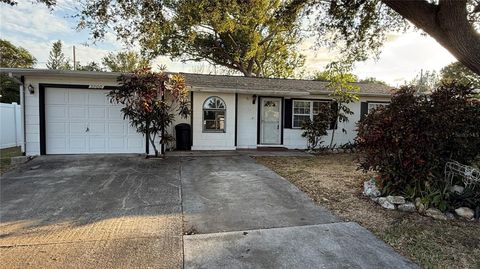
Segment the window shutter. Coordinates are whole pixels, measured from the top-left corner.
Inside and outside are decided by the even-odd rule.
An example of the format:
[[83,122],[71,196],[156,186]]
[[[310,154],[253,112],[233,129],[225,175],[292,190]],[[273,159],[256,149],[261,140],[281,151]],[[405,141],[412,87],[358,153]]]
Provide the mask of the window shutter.
[[[331,104],[331,109],[333,114],[336,115],[338,111],[338,103],[334,101],[332,101]],[[331,122],[330,124],[330,128],[328,129],[337,129],[338,126],[335,126],[337,122],[337,118],[339,117],[334,117]]]
[[361,108],[360,115],[360,119],[363,119],[368,112],[368,103],[366,102],[361,102]]
[[285,99],[284,102],[284,128],[292,128],[292,106],[293,102],[292,99]]

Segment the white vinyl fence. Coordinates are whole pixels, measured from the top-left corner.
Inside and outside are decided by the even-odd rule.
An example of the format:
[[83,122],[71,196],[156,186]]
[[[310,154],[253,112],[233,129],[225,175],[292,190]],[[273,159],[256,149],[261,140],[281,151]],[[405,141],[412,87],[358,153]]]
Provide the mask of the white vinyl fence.
[[21,106],[15,103],[9,104],[4,103],[0,103],[0,149],[8,148],[10,147],[21,146],[23,139],[23,134],[21,122],[22,121]]

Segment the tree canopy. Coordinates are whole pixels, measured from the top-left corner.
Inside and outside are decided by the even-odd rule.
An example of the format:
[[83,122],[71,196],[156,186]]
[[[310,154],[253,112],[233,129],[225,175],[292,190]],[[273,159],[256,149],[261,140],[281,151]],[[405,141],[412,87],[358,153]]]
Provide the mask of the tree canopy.
[[441,69],[440,74],[440,78],[441,82],[448,84],[454,82],[460,85],[465,86],[471,86],[477,89],[480,89],[480,75],[476,74],[459,62],[455,62],[448,65]]
[[104,69],[101,65],[94,61],[88,63],[84,65],[83,65],[79,62],[76,63],[76,70],[81,71],[93,71],[100,72],[104,71]]
[[[15,68],[33,68],[37,60],[25,49],[21,47],[17,47],[10,42],[6,40],[0,39],[0,67]],[[20,102],[19,87],[18,82],[4,74],[0,74],[0,102],[5,103]]]
[[54,42],[51,49],[48,60],[46,65],[48,69],[70,70],[72,67],[62,51],[62,43],[59,39],[58,41]]
[[388,86],[388,85],[385,81],[377,79],[378,78],[372,77],[366,77],[368,78],[360,79],[357,81],[360,83],[368,83],[379,84],[383,85]]
[[299,20],[304,3],[292,0],[216,1],[198,0],[150,1],[102,0],[100,1],[85,1],[79,17],[80,19],[79,28],[89,28],[94,39],[102,38],[109,30],[114,30],[119,37],[127,42],[138,42],[146,55],[150,58],[160,55],[168,55],[175,59],[199,61],[204,60],[214,65],[224,66],[236,70],[246,76],[265,76],[288,77],[293,75],[295,68],[303,65],[304,57],[296,50],[300,40],[300,27]]
[[328,82],[332,81],[332,79],[337,79],[337,75],[340,75],[342,79],[343,80],[347,81],[349,83],[353,83],[358,81],[358,77],[354,74],[351,73],[347,71],[334,73],[331,69],[332,68],[327,68],[326,70],[320,71],[315,73],[313,79],[314,80]]
[[32,68],[36,64],[37,60],[25,49],[21,47],[17,47],[10,42],[4,39],[0,39],[0,67],[21,68]]
[[102,63],[109,71],[116,72],[131,72],[135,70],[144,68],[150,66],[151,62],[146,58],[143,57],[138,53],[131,51],[125,51],[121,52],[115,53],[110,53],[102,59]]
[[[372,55],[377,55],[386,39],[388,33],[409,28],[409,22],[432,37],[451,53],[464,65],[475,73],[480,75],[480,2],[476,0],[413,0],[409,1],[389,0],[265,0],[239,1],[175,0],[171,1],[153,0],[82,0],[78,16],[80,28],[89,28],[94,39],[103,37],[108,31],[115,30],[121,38],[137,42],[151,55],[169,55],[175,58],[206,60],[214,64],[226,66],[247,75],[262,75],[266,66],[292,69],[292,65],[302,58],[295,49],[299,39],[299,16],[306,7],[308,15],[316,21],[315,28],[320,44],[343,47],[342,60],[348,62],[363,60]],[[56,0],[36,0],[50,7],[56,4]],[[5,3],[14,5],[16,0],[0,0]],[[273,59],[282,61],[280,65],[270,63]]]
[[344,52],[342,56],[346,61],[352,61],[365,60],[368,56],[378,53],[389,32],[405,30],[410,27],[409,22],[432,37],[467,67],[476,73],[480,75],[480,36],[479,32],[480,26],[480,2],[476,0],[414,0],[410,1],[388,0],[337,0],[323,1],[312,1],[312,14],[316,21],[316,29],[320,36],[320,43],[333,46],[342,46]]

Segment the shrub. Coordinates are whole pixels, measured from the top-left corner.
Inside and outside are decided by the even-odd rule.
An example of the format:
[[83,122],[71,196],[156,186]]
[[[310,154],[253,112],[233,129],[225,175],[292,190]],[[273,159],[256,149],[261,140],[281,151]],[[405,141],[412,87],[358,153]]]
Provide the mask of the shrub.
[[473,89],[464,86],[444,85],[427,95],[418,95],[413,87],[403,87],[394,94],[389,106],[379,107],[371,112],[359,123],[356,141],[359,150],[365,153],[359,165],[365,171],[372,170],[378,172],[383,193],[405,195],[412,197],[430,197],[428,200],[438,206],[443,204],[450,199],[448,189],[449,182],[444,181],[444,167],[446,162],[454,160],[467,165],[472,164],[480,153],[480,100],[473,98]]
[[327,130],[328,130],[330,126],[334,116],[330,104],[325,103],[321,103],[318,114],[313,117],[313,121],[308,119],[302,123],[302,131],[303,129],[302,137],[307,137],[308,149],[314,150],[320,147],[323,142],[321,137],[328,134]]

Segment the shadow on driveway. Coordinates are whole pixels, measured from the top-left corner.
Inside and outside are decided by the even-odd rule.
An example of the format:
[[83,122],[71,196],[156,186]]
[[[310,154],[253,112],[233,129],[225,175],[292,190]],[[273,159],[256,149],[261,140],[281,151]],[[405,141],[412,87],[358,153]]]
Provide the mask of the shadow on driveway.
[[3,175],[1,180],[0,237],[0,249],[3,266],[15,267],[155,267],[162,263],[166,268],[182,268],[182,220],[179,173],[179,163],[176,159],[158,160],[149,160],[136,156],[100,156],[45,156],[39,157]]

